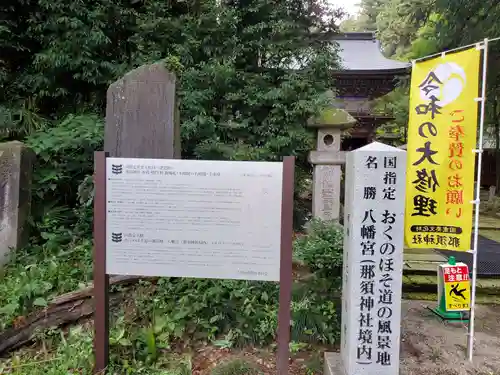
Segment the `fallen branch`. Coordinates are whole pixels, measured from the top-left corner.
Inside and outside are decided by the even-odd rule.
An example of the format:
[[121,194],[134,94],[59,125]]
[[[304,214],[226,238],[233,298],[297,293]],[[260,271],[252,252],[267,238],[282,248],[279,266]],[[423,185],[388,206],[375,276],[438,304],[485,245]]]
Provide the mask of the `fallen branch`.
[[[0,355],[18,348],[30,342],[33,338],[36,332],[51,328],[64,326],[71,323],[74,323],[81,319],[90,317],[94,312],[94,305],[92,297],[93,291],[93,283],[89,283],[88,287],[61,295],[52,299],[47,307],[40,311],[35,311],[26,318],[21,326],[14,327],[0,333]],[[154,280],[158,278],[147,278],[139,276],[114,276],[110,278],[110,286],[115,285],[128,285],[137,283],[140,280]],[[121,299],[121,295],[110,295],[110,305],[113,306]]]
[[65,324],[74,322],[82,318],[90,316],[93,312],[93,302],[91,298],[84,301],[76,301],[47,308],[43,310],[30,315],[23,326],[9,329],[0,335],[0,354],[12,350],[16,349],[31,341],[37,330],[44,330],[53,327],[58,327]]
[[[57,305],[69,302],[83,299],[92,297],[93,291],[93,283],[89,283],[85,288],[58,296],[51,300],[49,305]],[[125,285],[135,284],[140,280],[154,280],[158,278],[148,278],[141,276],[124,276],[111,276],[109,282],[110,286]]]

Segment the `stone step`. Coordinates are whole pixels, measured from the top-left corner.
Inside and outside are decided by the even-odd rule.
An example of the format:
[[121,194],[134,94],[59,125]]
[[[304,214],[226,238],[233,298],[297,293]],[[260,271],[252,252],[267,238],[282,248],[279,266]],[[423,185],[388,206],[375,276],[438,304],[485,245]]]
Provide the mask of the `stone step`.
[[404,249],[404,271],[418,272],[419,271],[427,273],[437,273],[437,268],[439,264],[447,263],[447,258],[441,254],[431,249]]
[[[437,275],[422,275],[410,274],[412,275],[405,274],[402,279],[403,285],[403,291],[409,293],[437,293]],[[496,296],[500,290],[500,279],[490,278],[477,278],[477,295],[491,295]]]

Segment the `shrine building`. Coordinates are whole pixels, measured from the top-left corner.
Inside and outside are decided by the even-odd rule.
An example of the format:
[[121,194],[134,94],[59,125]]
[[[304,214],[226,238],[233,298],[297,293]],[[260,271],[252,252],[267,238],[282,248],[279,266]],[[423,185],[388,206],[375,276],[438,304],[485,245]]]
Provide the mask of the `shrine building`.
[[[377,128],[386,122],[395,119],[390,112],[382,110],[376,111],[373,107],[373,100],[389,93],[397,86],[398,79],[409,75],[411,71],[411,64],[386,58],[382,53],[380,43],[372,32],[351,32],[335,35],[334,40],[339,46],[339,54],[341,69],[334,72],[336,93],[335,107],[344,109],[356,120],[356,124],[348,131],[349,137],[344,136],[341,145],[342,152],[356,149],[372,142],[376,135]],[[389,139],[381,140],[390,143]],[[391,138],[390,134],[384,138]],[[394,135],[399,138],[399,134]]]

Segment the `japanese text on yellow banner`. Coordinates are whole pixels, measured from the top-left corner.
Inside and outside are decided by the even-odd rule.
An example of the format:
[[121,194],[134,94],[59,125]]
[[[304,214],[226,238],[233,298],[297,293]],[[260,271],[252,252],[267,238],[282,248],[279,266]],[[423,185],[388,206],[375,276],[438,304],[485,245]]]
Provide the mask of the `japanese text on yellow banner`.
[[480,50],[474,48],[417,63],[413,65],[410,94],[410,110],[407,147],[408,159],[405,224],[405,245],[410,248],[433,248],[460,251],[465,251],[471,248],[472,219],[473,209],[475,156],[478,108],[479,84]]

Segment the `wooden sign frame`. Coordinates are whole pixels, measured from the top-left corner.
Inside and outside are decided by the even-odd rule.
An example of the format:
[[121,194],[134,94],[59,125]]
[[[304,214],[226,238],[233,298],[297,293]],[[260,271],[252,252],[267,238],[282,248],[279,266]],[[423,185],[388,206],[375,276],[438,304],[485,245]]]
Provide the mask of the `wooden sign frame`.
[[[94,268],[93,272],[94,280],[94,301],[95,305],[94,326],[94,351],[95,359],[94,374],[106,374],[109,361],[109,276],[106,272],[106,217],[107,213],[106,184],[107,180],[106,171],[106,159],[110,154],[101,150],[95,154],[94,173],[94,185],[95,189],[94,202]],[[278,326],[276,339],[277,345],[277,375],[289,375],[289,350],[291,319],[292,267],[293,217],[294,177],[295,157],[289,156],[283,159],[282,197],[281,212],[281,248],[280,265]]]

